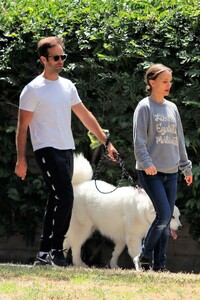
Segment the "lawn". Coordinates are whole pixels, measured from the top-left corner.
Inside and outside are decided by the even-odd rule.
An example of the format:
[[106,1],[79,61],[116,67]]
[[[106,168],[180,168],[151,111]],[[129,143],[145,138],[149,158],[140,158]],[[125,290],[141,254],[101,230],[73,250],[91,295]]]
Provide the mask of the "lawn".
[[140,300],[164,299],[169,300],[200,300],[200,275],[196,274],[172,273],[156,273],[152,271],[138,273],[134,270],[123,270],[119,269],[115,270],[91,268],[80,268],[70,267],[65,269],[61,268],[41,267],[36,267],[20,265],[5,264],[0,266],[0,300],[66,300],[94,300],[102,299],[107,300],[129,300],[133,299]]

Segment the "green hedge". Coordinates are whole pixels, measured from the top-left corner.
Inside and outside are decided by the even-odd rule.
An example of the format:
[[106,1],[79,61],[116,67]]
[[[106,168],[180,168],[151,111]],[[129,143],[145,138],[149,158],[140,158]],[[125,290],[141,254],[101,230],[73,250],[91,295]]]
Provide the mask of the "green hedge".
[[[112,140],[123,157],[129,172],[136,179],[135,165],[132,145],[132,115],[137,104],[145,95],[145,86],[143,78],[146,69],[151,63],[158,62],[165,64],[173,69],[174,80],[171,94],[169,99],[175,102],[179,108],[183,123],[188,153],[193,163],[194,183],[191,188],[187,188],[181,175],[177,203],[190,225],[192,235],[200,241],[200,231],[198,225],[200,221],[200,161],[199,157],[200,149],[200,131],[199,104],[200,86],[199,82],[200,68],[200,12],[198,0],[190,1],[172,1],[140,0],[130,1],[126,0],[72,1],[57,0],[47,1],[36,0],[28,1],[13,1],[7,0],[0,3],[0,82],[1,86],[0,105],[0,115],[1,119],[0,132],[1,153],[0,158],[0,180],[1,184],[0,199],[0,205],[4,208],[0,212],[1,221],[0,232],[2,234],[18,231],[27,236],[34,232],[34,228],[41,221],[46,194],[42,185],[40,178],[30,173],[25,182],[19,181],[13,173],[16,157],[14,141],[17,113],[17,108],[19,95],[24,85],[37,75],[41,70],[36,51],[37,42],[40,38],[50,35],[60,35],[65,39],[66,51],[68,58],[62,75],[67,77],[75,82],[81,97],[88,108],[90,108],[104,128],[110,129]],[[89,155],[89,143],[86,131],[80,122],[73,118],[73,124],[74,134],[78,151]],[[112,168],[107,172],[106,179],[115,183],[120,175],[119,169]],[[27,220],[32,216],[31,225]],[[13,127],[13,115],[15,119]]]

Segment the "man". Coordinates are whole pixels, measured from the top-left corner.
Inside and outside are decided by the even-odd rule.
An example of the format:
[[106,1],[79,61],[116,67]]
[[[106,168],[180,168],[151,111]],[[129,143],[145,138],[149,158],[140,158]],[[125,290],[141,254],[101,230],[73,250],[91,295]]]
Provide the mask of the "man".
[[[23,181],[27,171],[26,152],[27,130],[30,129],[31,140],[36,160],[42,172],[46,184],[50,192],[50,194],[45,211],[43,225],[43,229],[40,246],[40,250],[35,259],[35,265],[44,265],[48,264],[60,266],[67,266],[63,253],[63,244],[64,236],[68,229],[70,221],[73,203],[73,190],[71,182],[73,171],[73,157],[74,141],[71,129],[71,109],[89,131],[90,130],[104,145],[106,136],[96,119],[88,109],[83,104],[73,83],[69,80],[59,76],[66,58],[63,41],[57,37],[48,37],[39,41],[38,46],[38,51],[40,60],[44,67],[43,73],[30,82],[23,90],[20,96],[20,101],[16,139],[17,159],[15,172]],[[115,148],[109,142],[108,147],[109,156],[114,159]]]

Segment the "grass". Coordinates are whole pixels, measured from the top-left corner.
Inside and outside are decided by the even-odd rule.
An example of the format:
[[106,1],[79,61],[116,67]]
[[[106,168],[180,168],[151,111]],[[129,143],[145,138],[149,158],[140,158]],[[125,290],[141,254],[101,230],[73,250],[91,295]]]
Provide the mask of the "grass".
[[133,270],[118,270],[87,268],[80,268],[70,267],[65,269],[48,267],[44,268],[40,267],[34,268],[30,266],[25,266],[7,264],[5,265],[0,265],[0,300],[81,300],[130,300],[134,299],[139,300],[150,300],[154,299],[158,300],[162,299],[171,300],[200,300],[200,275],[196,274],[172,273],[157,273],[150,271],[142,273],[138,273]]

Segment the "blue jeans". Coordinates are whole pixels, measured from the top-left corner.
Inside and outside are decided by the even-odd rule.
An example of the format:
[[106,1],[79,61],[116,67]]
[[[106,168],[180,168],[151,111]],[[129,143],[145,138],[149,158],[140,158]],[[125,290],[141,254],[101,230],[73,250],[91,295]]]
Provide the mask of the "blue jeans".
[[167,257],[166,252],[167,254],[168,239],[170,234],[170,230],[169,225],[168,225],[163,232],[159,240],[154,249],[153,253],[152,266],[154,270],[166,269],[166,263]]
[[[156,216],[147,233],[143,243],[142,250],[142,255],[146,258],[151,259],[153,252],[160,241],[160,239],[169,226],[173,213],[175,203],[176,199],[177,185],[178,177],[178,173],[168,174],[163,173],[159,172],[155,175],[148,175],[143,171],[138,171],[138,175],[139,181],[141,185],[144,189],[150,198],[156,212]],[[161,251],[166,252],[166,246],[167,244],[165,239],[164,247],[163,248],[161,242]]]

